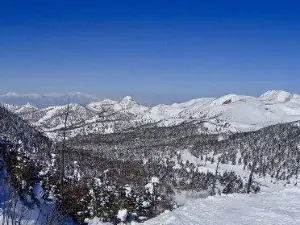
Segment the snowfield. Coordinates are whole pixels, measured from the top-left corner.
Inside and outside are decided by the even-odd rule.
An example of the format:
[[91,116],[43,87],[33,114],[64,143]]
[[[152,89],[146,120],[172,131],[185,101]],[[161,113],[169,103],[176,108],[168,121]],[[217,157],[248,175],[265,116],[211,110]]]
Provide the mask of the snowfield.
[[279,191],[268,193],[253,194],[249,195],[235,194],[223,196],[214,196],[203,199],[191,200],[183,206],[171,212],[167,212],[155,218],[144,223],[146,225],[283,225],[287,224],[292,225],[300,225],[300,189],[296,187],[292,187]]

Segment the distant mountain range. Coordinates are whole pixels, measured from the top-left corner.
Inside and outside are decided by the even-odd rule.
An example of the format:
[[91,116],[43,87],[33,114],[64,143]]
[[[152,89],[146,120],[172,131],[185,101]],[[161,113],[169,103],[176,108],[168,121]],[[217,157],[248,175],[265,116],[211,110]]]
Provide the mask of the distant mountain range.
[[[218,98],[204,98],[194,99],[187,102],[168,105],[158,105],[151,107],[145,106],[138,103],[131,97],[127,96],[120,101],[114,101],[109,99],[101,101],[95,97],[78,93],[71,95],[54,95],[54,99],[58,100],[62,103],[71,99],[83,102],[93,101],[85,105],[76,103],[69,105],[69,110],[68,127],[71,137],[80,134],[86,134],[97,133],[101,134],[121,132],[143,126],[154,127],[152,126],[165,127],[183,124],[197,125],[199,133],[221,133],[228,132],[233,133],[257,130],[270,125],[300,120],[300,95],[290,93],[283,91],[271,90],[257,98],[255,97],[231,94]],[[63,116],[68,106],[59,104],[57,106],[43,107],[37,107],[31,104],[21,105],[12,105],[8,104],[7,108],[43,131],[47,133],[50,137],[55,138],[63,126]],[[26,95],[28,100],[30,98],[36,98],[38,102],[46,99],[50,104],[53,98],[43,97],[39,95]],[[14,94],[6,95],[8,96],[26,99],[26,97]]]
[[64,105],[70,103],[74,103],[81,104],[85,105],[91,102],[100,100],[98,97],[91,95],[83,93],[78,92],[62,94],[55,93],[51,94],[19,94],[14,92],[10,92],[4,95],[0,95],[0,102],[13,105],[24,105],[28,103],[32,105],[34,105],[38,107],[42,107],[58,105]]

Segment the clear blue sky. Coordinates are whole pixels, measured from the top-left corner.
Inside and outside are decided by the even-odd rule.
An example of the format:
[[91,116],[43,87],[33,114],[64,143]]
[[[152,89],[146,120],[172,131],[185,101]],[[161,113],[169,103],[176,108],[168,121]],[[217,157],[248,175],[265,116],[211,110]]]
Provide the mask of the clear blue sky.
[[0,93],[11,91],[24,93],[29,92],[45,93],[81,91],[105,97],[120,97],[124,95],[131,95],[144,102],[160,102],[181,101],[191,98],[207,96],[218,96],[228,93],[258,95],[269,89],[283,89],[287,91],[300,93],[300,1],[241,0],[237,1],[223,0],[170,1],[142,0],[132,1],[128,0],[68,1],[1,1],[0,12]]

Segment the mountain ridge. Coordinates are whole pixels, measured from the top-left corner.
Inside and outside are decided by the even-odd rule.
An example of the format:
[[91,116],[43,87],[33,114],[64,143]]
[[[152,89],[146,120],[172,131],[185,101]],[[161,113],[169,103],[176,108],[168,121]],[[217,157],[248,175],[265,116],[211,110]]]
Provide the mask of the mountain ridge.
[[265,93],[259,97],[231,94],[226,95],[219,98],[200,98],[181,103],[174,103],[169,105],[161,104],[154,106],[145,106],[136,102],[132,97],[127,96],[118,101],[108,99],[101,101],[95,101],[85,105],[74,103],[68,106],[64,105],[38,108],[29,104],[22,106],[15,106],[7,105],[7,108],[21,116],[39,129],[55,137],[58,130],[62,129],[63,125],[63,120],[62,116],[68,108],[70,111],[70,116],[67,124],[72,136],[83,133],[87,134],[92,133],[109,133],[120,132],[137,127],[146,125],[155,126],[169,126],[178,125],[182,123],[189,123],[196,124],[199,128],[199,132],[219,133],[228,132],[242,132],[256,130],[271,125],[300,120],[300,95],[290,93],[282,91],[277,91],[273,90]]
[[58,105],[62,105],[70,103],[76,103],[85,105],[93,101],[97,101],[101,99],[100,98],[93,95],[83,93],[79,92],[61,93],[38,94],[32,93],[25,94],[21,94],[14,92],[7,92],[9,93],[0,95],[0,102],[8,104],[17,105],[24,105],[28,103],[39,107],[44,107]]
[[[80,92],[56,93],[39,94],[35,93],[28,93],[22,94],[15,92],[8,92],[5,94],[0,94],[0,101],[5,104],[22,106],[26,104],[30,104],[36,107],[41,107],[54,106],[66,104],[71,103],[76,103],[86,105],[99,102],[100,103],[105,102],[109,103],[123,102],[136,102],[132,96],[125,96],[118,100],[108,99],[110,98],[102,99],[94,95],[89,94]],[[234,98],[235,101],[240,100],[244,98],[251,98],[260,99],[266,101],[277,101],[281,102],[288,101],[292,99],[296,99],[300,101],[300,95],[281,90],[269,90],[257,97],[253,96],[243,95],[232,93],[227,94],[219,97],[204,97],[196,98],[181,102],[176,102],[168,104],[157,104],[153,106],[162,105],[171,105],[182,104],[194,101],[205,99],[211,99],[218,100]],[[33,99],[42,99],[45,101],[49,101],[53,104],[50,105],[46,102],[40,105],[36,105],[32,102],[29,102]],[[10,103],[11,99],[9,98],[23,98],[23,103]],[[64,102],[61,104],[55,104],[55,99],[50,98],[64,98]],[[75,98],[85,98],[85,101],[80,102]],[[27,98],[29,101],[26,101]]]

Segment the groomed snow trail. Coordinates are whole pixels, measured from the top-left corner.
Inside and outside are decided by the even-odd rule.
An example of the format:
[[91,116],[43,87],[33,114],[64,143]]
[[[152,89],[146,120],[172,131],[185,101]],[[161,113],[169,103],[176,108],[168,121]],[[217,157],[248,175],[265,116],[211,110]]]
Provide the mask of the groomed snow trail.
[[210,197],[203,199],[192,200],[182,207],[170,212],[165,213],[155,218],[144,223],[146,225],[287,225],[300,225],[300,188],[287,188],[279,192],[265,193],[254,195],[247,195],[235,194],[231,195]]

